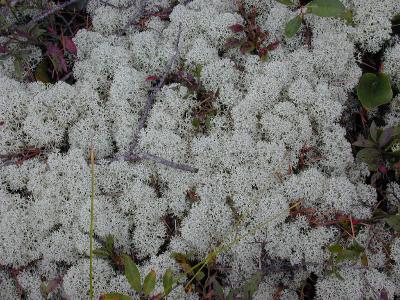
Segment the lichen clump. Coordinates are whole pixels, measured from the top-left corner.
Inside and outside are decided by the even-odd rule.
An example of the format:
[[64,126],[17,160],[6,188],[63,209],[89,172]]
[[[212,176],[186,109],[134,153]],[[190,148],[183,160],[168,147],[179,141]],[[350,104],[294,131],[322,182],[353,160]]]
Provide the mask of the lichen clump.
[[[369,268],[353,268],[347,263],[341,273],[342,280],[327,272],[326,263],[332,254],[327,248],[343,234],[336,227],[315,225],[303,214],[292,212],[288,208],[297,201],[321,220],[335,217],[339,213],[361,220],[371,218],[377,199],[376,190],[364,182],[369,173],[367,166],[355,160],[344,129],[339,122],[350,92],[355,88],[362,73],[354,54],[360,49],[376,53],[390,37],[392,16],[400,12],[400,3],[395,0],[347,0],[342,3],[353,11],[354,24],[347,24],[341,20],[311,16],[307,19],[313,35],[306,41],[302,32],[287,40],[283,33],[285,24],[295,15],[291,8],[273,0],[243,0],[247,7],[253,5],[258,8],[257,23],[268,34],[268,42],[280,41],[264,62],[256,55],[226,48],[225,43],[232,36],[231,25],[244,22],[233,0],[204,0],[182,1],[173,7],[167,19],[156,14],[147,19],[144,28],[130,23],[141,9],[124,0],[89,0],[88,10],[93,20],[93,28],[80,30],[74,39],[78,52],[73,71],[76,82],[72,85],[60,82],[52,85],[37,82],[25,83],[12,78],[8,67],[0,67],[0,156],[19,153],[29,147],[41,150],[32,157],[20,156],[19,163],[3,164],[0,175],[0,265],[20,269],[35,260],[34,267],[21,270],[17,277],[28,299],[41,299],[41,282],[62,277],[64,282],[54,291],[72,299],[87,299],[89,266],[90,172],[87,153],[91,147],[96,152],[95,243],[98,248],[105,236],[112,234],[119,251],[134,255],[142,271],[156,270],[161,275],[169,267],[177,274],[181,268],[171,256],[172,252],[191,253],[194,260],[202,260],[215,247],[229,242],[252,227],[273,216],[280,215],[252,236],[242,240],[217,258],[217,264],[224,269],[224,286],[241,286],[266,263],[280,261],[297,269],[284,268],[265,275],[254,298],[271,300],[280,286],[282,299],[296,299],[297,291],[312,274],[317,276],[316,297],[320,299],[369,299],[384,290],[390,298],[400,295],[400,243],[398,239],[391,247],[392,268],[384,269],[387,253],[368,250]],[[196,168],[197,172],[188,172],[142,157],[134,161],[110,160],[129,152],[138,123],[145,110],[149,92],[157,83],[157,78],[146,80],[149,76],[160,75],[176,51],[175,42],[179,34],[178,55],[171,69],[174,73],[181,68],[187,72],[201,66],[198,79],[205,94],[200,96],[181,81],[166,82],[157,93],[145,125],[139,132],[136,149],[172,162]],[[123,275],[104,259],[96,258],[94,264],[95,299],[106,292],[116,291],[136,297]],[[19,288],[5,270],[0,268],[0,299],[16,299]],[[385,54],[391,79],[399,81],[399,39]],[[202,115],[200,131],[192,122],[207,92],[212,98],[213,115]],[[181,286],[170,294],[177,299],[198,299],[196,292],[188,293]],[[147,12],[156,12],[159,7],[170,7],[168,0],[147,1]],[[399,115],[398,98],[386,119],[390,126]],[[359,244],[367,248],[371,242],[364,227],[357,236]],[[386,236],[373,241],[375,249],[386,249]],[[173,215],[175,230],[165,220]],[[155,290],[162,290],[161,277]],[[239,218],[243,223],[235,228]]]

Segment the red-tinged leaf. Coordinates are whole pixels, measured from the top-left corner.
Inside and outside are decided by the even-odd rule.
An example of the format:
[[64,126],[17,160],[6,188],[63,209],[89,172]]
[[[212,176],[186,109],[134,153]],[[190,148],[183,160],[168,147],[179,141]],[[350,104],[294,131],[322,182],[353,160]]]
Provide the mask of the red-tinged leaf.
[[25,38],[29,38],[30,36],[30,34],[28,32],[20,30],[21,29],[16,29],[15,32],[20,36]]
[[47,28],[47,29],[49,33],[55,36],[58,36],[56,30],[50,26]]
[[245,42],[241,45],[240,50],[243,54],[252,52],[255,48],[255,47],[254,43],[250,41],[247,41]]
[[77,48],[75,44],[71,38],[63,36],[62,41],[63,45],[66,50],[72,54],[76,55],[77,53]]
[[4,46],[0,45],[0,53],[3,54],[8,52],[8,49]]
[[383,165],[381,165],[378,167],[378,171],[383,174],[387,174],[388,172],[387,168]]
[[274,42],[268,45],[267,48],[269,51],[275,50],[279,45],[281,43],[278,41],[274,41]]
[[234,32],[236,33],[244,31],[244,27],[240,24],[236,24],[229,26],[229,29]]
[[392,127],[390,127],[384,130],[383,131],[379,137],[378,143],[380,148],[382,148],[386,146],[389,143],[393,136],[394,128]]
[[52,43],[53,44],[49,44],[47,48],[46,55],[49,56],[50,60],[51,60],[56,71],[59,72],[63,71],[66,73],[68,72],[68,68],[67,65],[63,52],[56,44]]
[[266,61],[268,58],[268,50],[265,46],[264,48],[261,48],[258,53],[259,57],[260,57],[261,61]]
[[388,293],[384,287],[381,291],[381,292],[378,299],[381,300],[388,300],[389,298]]
[[234,48],[239,46],[241,42],[239,39],[235,38],[228,38],[226,42],[225,43],[225,47],[228,48]]
[[154,81],[158,79],[158,76],[154,75],[151,75],[147,77],[146,80],[147,81]]

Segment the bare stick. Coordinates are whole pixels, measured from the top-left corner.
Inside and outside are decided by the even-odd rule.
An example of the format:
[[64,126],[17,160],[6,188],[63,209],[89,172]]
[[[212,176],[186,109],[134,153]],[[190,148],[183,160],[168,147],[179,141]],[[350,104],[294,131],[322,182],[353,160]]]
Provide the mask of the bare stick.
[[159,92],[164,85],[166,77],[171,71],[173,65],[177,59],[179,52],[179,43],[181,32],[181,24],[179,24],[178,34],[176,40],[174,49],[175,51],[174,55],[171,57],[166,66],[157,85],[149,92],[147,99],[146,105],[143,113],[140,119],[131,144],[129,148],[132,154],[137,145],[140,132],[144,127],[154,103],[156,94]]
[[48,10],[44,13],[34,17],[34,18],[25,25],[28,27],[30,27],[39,21],[43,20],[43,19],[52,14],[60,10],[64,9],[64,8],[77,2],[79,1],[77,0],[70,0],[55,6]]
[[138,156],[142,159],[152,160],[153,161],[176,169],[193,173],[197,173],[199,169],[195,168],[194,168],[188,165],[176,163],[159,157],[151,154],[149,153],[143,153]]

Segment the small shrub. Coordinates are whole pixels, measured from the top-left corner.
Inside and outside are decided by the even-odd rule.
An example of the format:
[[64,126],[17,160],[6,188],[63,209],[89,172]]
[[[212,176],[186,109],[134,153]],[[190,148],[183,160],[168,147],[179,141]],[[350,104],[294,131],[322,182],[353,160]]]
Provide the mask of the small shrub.
[[244,21],[244,25],[238,24],[234,24],[230,26],[230,30],[237,34],[243,33],[246,35],[243,37],[232,37],[227,40],[224,46],[229,49],[232,48],[239,47],[242,54],[248,53],[258,55],[262,61],[266,61],[268,58],[268,53],[278,47],[279,41],[272,42],[267,45],[265,44],[270,33],[262,31],[261,27],[256,24],[257,11],[255,7],[253,6],[250,12],[246,12],[245,8],[242,2],[238,2],[238,8],[239,14],[243,17]]

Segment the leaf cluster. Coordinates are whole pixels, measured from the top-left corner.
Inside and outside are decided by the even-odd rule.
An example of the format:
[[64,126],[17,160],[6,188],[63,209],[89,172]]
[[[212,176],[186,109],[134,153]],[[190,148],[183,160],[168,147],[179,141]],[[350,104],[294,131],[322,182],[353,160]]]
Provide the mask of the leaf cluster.
[[314,0],[308,3],[307,5],[298,7],[297,5],[290,0],[275,0],[280,3],[290,7],[299,9],[299,14],[293,18],[286,24],[285,31],[285,36],[289,38],[294,36],[300,29],[304,19],[305,15],[310,13],[320,17],[328,17],[339,18],[343,19],[349,23],[353,22],[352,21],[352,15],[351,11],[347,10],[343,4],[338,0]]
[[357,154],[357,158],[367,164],[371,171],[379,171],[382,173],[386,173],[387,171],[386,167],[392,168],[396,170],[400,168],[399,161],[400,163],[400,125],[384,129],[378,128],[373,121],[369,129],[369,134],[367,138],[360,136],[357,141],[352,145],[362,148]]
[[234,24],[228,27],[233,33],[237,34],[244,33],[244,36],[238,37],[229,37],[225,43],[225,48],[229,49],[239,47],[242,54],[248,53],[258,55],[262,61],[266,61],[268,58],[268,53],[278,47],[279,41],[272,42],[267,45],[265,43],[269,35],[269,33],[262,30],[260,26],[256,24],[257,11],[255,7],[253,6],[250,12],[247,12],[245,8],[243,3],[239,1],[238,4],[238,10],[239,14],[243,17],[244,21],[244,25],[240,24]]
[[331,269],[330,273],[338,277],[339,279],[344,280],[342,276],[340,275],[339,270],[338,264],[347,261],[355,263],[359,260],[363,266],[368,266],[368,259],[364,248],[354,240],[349,246],[345,248],[338,243],[333,244],[328,247],[328,249],[331,253],[331,260],[333,263],[332,269]]

